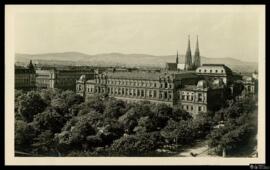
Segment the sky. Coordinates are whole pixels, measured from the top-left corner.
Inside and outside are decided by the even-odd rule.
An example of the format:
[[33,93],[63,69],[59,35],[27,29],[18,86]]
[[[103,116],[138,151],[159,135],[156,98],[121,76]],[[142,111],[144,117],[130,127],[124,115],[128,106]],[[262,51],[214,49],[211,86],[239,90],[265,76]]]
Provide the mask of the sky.
[[198,34],[200,51],[202,56],[213,58],[223,58],[228,57],[246,61],[257,61],[260,37],[259,26],[260,13],[263,8],[259,6],[195,6],[173,5],[148,5],[144,6],[136,5],[131,6],[101,5],[96,6],[92,5],[78,6],[80,5],[54,6],[47,6],[18,6],[12,10],[15,13],[14,24],[15,49],[16,53],[22,53],[33,54],[74,51],[88,54],[111,53],[111,52],[162,55],[169,55],[176,54],[177,50],[179,54],[185,54],[187,46],[187,39],[189,34],[190,36],[192,54],[194,54],[196,39]]

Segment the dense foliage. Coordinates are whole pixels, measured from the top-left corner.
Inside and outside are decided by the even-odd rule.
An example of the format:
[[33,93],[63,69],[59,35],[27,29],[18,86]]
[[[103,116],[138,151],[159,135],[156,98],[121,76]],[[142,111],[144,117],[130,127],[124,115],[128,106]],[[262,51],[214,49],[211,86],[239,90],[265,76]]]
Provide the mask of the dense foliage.
[[[127,103],[121,100],[104,96],[96,96],[84,98],[71,91],[64,91],[57,89],[43,89],[26,92],[15,90],[15,150],[22,151],[38,156],[140,156],[155,155],[157,150],[169,145],[180,147],[186,145],[190,145],[198,139],[204,139],[208,136],[210,140],[209,146],[214,147],[224,147],[233,149],[244,142],[241,138],[247,138],[256,126],[255,120],[251,126],[250,119],[254,120],[250,111],[255,111],[254,104],[245,102],[232,103],[228,103],[227,106],[216,113],[199,113],[195,118],[179,107],[171,107],[165,104],[155,104],[145,101],[134,103]],[[213,129],[221,121],[225,121],[225,126],[221,128]]]

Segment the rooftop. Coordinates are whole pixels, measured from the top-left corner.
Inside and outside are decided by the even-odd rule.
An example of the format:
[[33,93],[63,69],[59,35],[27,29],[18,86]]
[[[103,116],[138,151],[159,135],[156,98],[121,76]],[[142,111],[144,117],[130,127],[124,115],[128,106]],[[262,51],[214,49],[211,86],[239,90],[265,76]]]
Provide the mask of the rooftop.
[[15,74],[30,74],[30,73],[34,74],[35,72],[36,71],[27,68],[19,67],[15,67]]
[[107,72],[106,75],[110,78],[123,79],[127,79],[144,80],[160,80],[160,79],[169,77],[175,79],[192,78],[197,77],[195,73],[196,72],[156,72],[138,71],[134,71],[132,72]]

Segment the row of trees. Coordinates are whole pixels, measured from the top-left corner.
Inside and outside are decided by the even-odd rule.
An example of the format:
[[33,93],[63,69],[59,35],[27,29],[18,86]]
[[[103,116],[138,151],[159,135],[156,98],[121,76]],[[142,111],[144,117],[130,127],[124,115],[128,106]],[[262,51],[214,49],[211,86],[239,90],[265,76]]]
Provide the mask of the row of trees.
[[254,147],[256,147],[257,143],[256,135],[257,135],[258,120],[257,118],[258,114],[257,105],[256,107],[257,100],[255,96],[251,96],[240,101],[228,101],[225,107],[219,110],[216,114],[216,121],[221,122],[209,135],[209,146],[215,148],[215,152],[219,154],[225,154],[233,156],[238,156],[243,150],[245,154],[251,154],[247,152],[251,152],[254,151]]
[[[184,111],[179,107],[171,107],[164,104],[153,104],[147,101],[136,103],[129,103],[109,97],[99,96],[90,97],[85,100],[80,96],[71,91],[64,91],[56,89],[45,89],[27,92],[19,91],[15,91],[15,114],[16,118],[15,133],[15,149],[36,155],[57,156],[127,156],[153,155],[156,154],[156,150],[167,145],[175,145],[179,146],[192,144],[195,140],[204,138],[208,135],[211,147],[235,145],[229,142],[222,144],[220,139],[225,136],[235,128],[239,129],[239,127],[233,126],[229,128],[223,128],[227,133],[223,132],[222,129],[212,130],[221,120],[225,120],[228,125],[233,121],[244,126],[245,123],[239,123],[239,121],[245,122],[250,119],[244,115],[238,107],[246,109],[245,113],[251,115],[248,111],[255,108],[248,108],[239,104],[231,104],[217,113],[201,113],[194,118],[188,113]],[[232,138],[232,135],[226,138]],[[240,142],[236,141],[237,145]],[[245,103],[242,105],[249,105]]]

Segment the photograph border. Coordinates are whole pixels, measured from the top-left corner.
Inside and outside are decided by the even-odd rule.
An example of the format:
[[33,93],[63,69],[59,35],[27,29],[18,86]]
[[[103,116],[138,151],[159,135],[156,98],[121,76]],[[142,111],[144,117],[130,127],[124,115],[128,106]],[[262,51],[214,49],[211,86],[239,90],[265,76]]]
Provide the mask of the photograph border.
[[[264,12],[260,12],[261,17],[260,23],[261,25],[259,31],[260,35],[259,46],[259,65],[258,69],[259,75],[259,105],[258,110],[259,114],[258,135],[258,158],[211,158],[211,162],[208,157],[185,158],[181,157],[103,157],[33,157],[14,157],[14,115],[12,114],[14,109],[14,53],[15,55],[14,46],[14,17],[16,5],[6,5],[5,8],[5,121],[5,164],[8,165],[139,165],[211,165],[247,165],[255,163],[258,164],[265,164],[265,126],[266,128],[265,119],[266,114],[265,105],[265,95],[266,90],[265,81],[265,67],[266,59],[265,36],[266,32],[265,15],[265,5],[260,5]],[[22,6],[27,8],[27,5]]]

